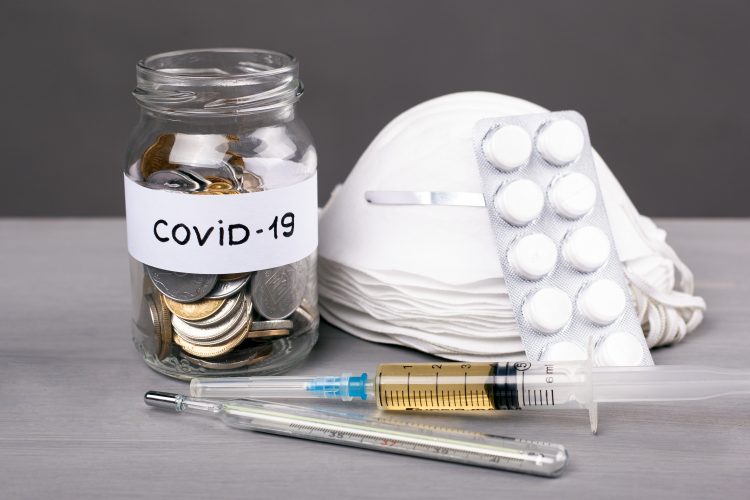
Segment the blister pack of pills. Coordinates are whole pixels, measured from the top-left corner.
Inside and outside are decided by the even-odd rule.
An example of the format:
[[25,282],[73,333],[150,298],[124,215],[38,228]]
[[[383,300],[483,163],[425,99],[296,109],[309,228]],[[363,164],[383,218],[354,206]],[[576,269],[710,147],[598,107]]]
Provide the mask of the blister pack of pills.
[[558,112],[487,119],[477,123],[474,132],[474,147],[482,182],[485,199],[509,295],[518,323],[521,338],[530,361],[558,361],[586,358],[589,345],[594,344],[593,361],[596,366],[644,366],[653,364],[634,306],[622,265],[616,253],[596,174],[586,123],[581,115],[572,111]]

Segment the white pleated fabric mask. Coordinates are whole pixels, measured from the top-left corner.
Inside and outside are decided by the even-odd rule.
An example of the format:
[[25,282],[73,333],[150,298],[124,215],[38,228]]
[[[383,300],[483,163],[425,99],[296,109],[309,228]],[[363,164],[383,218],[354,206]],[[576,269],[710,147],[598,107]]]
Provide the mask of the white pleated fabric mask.
[[[453,206],[389,206],[368,204],[365,191],[417,191],[481,193],[481,184],[472,145],[472,130],[477,121],[490,117],[547,112],[544,108],[524,100],[488,92],[464,92],[439,97],[416,106],[398,116],[383,129],[366,150],[344,183],[336,189],[320,216],[319,286],[322,315],[330,322],[352,334],[371,341],[402,345],[451,359],[474,361],[517,359],[525,357],[499,262],[485,207]],[[597,172],[617,251],[627,274],[649,347],[677,342],[701,322],[705,308],[704,300],[693,295],[693,275],[664,240],[667,234],[647,218],[639,214],[603,160],[595,153]]]

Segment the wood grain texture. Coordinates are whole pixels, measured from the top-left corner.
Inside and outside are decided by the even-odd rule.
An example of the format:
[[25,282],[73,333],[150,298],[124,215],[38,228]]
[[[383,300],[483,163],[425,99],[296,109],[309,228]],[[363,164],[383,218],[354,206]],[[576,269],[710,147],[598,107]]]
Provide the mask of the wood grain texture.
[[[747,498],[750,487],[748,468],[750,397],[675,404],[606,405],[600,408],[600,434],[590,436],[585,413],[472,415],[468,419],[452,415],[427,416],[419,421],[566,444],[572,460],[565,475],[553,480],[228,429],[220,422],[187,415],[175,415],[145,407],[141,398],[147,389],[186,391],[187,385],[152,372],[140,359],[130,342],[128,265],[122,219],[8,219],[0,220],[0,429],[0,498],[78,498],[159,497],[200,498],[357,498],[361,499],[442,498]],[[750,220],[661,220],[671,243],[696,274],[699,293],[705,297],[710,307],[704,324],[679,345],[654,351],[658,364],[720,363],[727,367],[746,368],[750,360]],[[368,368],[376,362],[429,360],[433,358],[407,349],[366,343],[324,324],[318,346],[296,374]]]

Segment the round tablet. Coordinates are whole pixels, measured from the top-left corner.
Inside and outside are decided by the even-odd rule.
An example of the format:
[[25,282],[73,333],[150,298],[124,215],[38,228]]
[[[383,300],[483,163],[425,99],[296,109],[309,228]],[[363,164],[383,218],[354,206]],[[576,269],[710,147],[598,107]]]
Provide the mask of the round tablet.
[[497,211],[504,220],[509,223],[516,226],[523,226],[531,222],[539,216],[544,206],[544,195],[540,187],[532,181],[527,179],[518,179],[500,187],[494,198],[494,206]]
[[583,360],[587,359],[587,353],[581,346],[569,341],[560,341],[548,345],[544,350],[542,354],[541,360],[554,362],[565,361]]
[[559,289],[549,287],[540,289],[528,297],[522,308],[524,318],[529,325],[534,329],[542,333],[550,334],[555,333],[562,329],[570,320],[572,313],[572,306],[569,297]]
[[536,280],[540,279],[549,273],[554,267],[557,261],[557,248],[552,239],[545,235],[540,233],[536,233],[524,236],[513,243],[508,252],[508,260],[515,273],[526,279],[532,280]]
[[549,193],[549,199],[555,211],[562,216],[571,219],[577,219],[588,213],[593,207],[596,201],[597,195],[595,185],[587,176],[577,172],[564,175],[556,179],[552,184]]
[[520,167],[526,163],[532,152],[532,140],[528,133],[521,127],[514,125],[508,125],[497,129],[486,139],[483,145],[483,152],[490,163],[501,171],[511,171]]
[[636,366],[640,365],[644,357],[644,349],[639,341],[633,335],[622,331],[611,333],[597,344],[594,354],[594,362],[596,366]]
[[569,120],[556,120],[549,123],[545,124],[537,137],[537,148],[544,159],[554,165],[560,166],[568,164],[577,159],[583,150],[585,139],[582,131],[579,126]]
[[615,321],[622,313],[626,305],[626,299],[625,294],[620,286],[612,280],[608,279],[601,279],[593,282],[585,287],[579,295],[578,300],[578,308],[585,317],[597,325],[608,325]]
[[603,231],[593,226],[585,226],[575,230],[566,237],[563,243],[562,254],[565,260],[573,267],[582,272],[592,272],[598,269],[605,264],[609,256],[611,248],[609,239]]

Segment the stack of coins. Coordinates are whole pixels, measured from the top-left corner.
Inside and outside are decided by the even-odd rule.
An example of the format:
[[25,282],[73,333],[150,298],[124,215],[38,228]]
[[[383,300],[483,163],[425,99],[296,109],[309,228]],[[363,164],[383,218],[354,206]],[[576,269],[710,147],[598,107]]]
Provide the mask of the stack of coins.
[[[271,355],[273,341],[309,331],[314,323],[315,314],[304,298],[311,270],[306,259],[295,263],[261,271],[219,275],[181,273],[144,265],[144,295],[142,315],[153,333],[154,354],[161,360],[174,353],[191,363],[207,369],[232,369],[260,362]],[[164,189],[202,195],[221,195],[263,191],[262,178],[245,170],[244,159],[230,150],[231,143],[237,139],[226,135],[226,151],[222,160],[206,165],[199,161],[189,164],[170,162],[170,153],[175,143],[175,134],[167,134],[159,137],[146,151],[141,160],[140,170],[146,185],[154,189]]]

